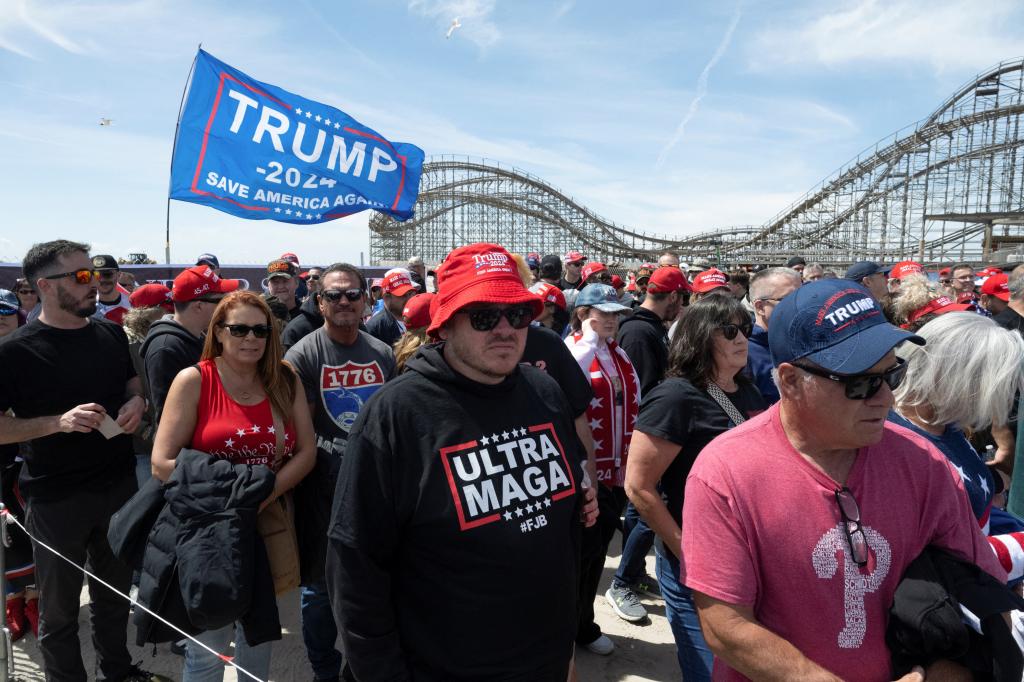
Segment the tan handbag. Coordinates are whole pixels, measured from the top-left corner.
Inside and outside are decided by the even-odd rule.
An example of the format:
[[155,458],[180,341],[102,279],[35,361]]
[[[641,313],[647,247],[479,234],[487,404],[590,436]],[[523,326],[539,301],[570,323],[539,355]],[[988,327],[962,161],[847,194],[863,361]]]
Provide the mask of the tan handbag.
[[[301,581],[298,544],[294,519],[294,507],[290,490],[281,496],[260,512],[257,518],[257,529],[264,541],[274,583],[275,593],[279,595],[297,588]],[[283,460],[285,427],[276,410],[272,406],[272,413],[276,437],[274,457],[274,465]]]

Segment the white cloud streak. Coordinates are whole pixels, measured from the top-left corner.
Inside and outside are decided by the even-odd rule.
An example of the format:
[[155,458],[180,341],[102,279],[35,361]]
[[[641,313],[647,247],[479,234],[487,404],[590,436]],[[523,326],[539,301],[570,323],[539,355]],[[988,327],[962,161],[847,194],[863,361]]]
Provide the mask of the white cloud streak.
[[853,5],[832,3],[824,12],[810,17],[782,17],[786,27],[764,29],[751,43],[750,62],[755,69],[766,70],[783,65],[812,70],[821,66],[833,68],[854,64],[926,64],[939,74],[954,70],[978,71],[1000,61],[1024,53],[1024,38],[1019,30],[1021,23],[1021,4],[1012,0],[994,0],[987,2],[964,0],[860,0]]
[[696,92],[685,115],[671,138],[660,153],[655,165],[655,169],[660,169],[671,151],[683,138],[686,127],[699,110],[700,104],[707,92],[709,76],[711,71],[724,54],[732,41],[732,37],[741,17],[741,11],[738,4],[732,19],[723,37],[711,58],[702,71],[698,79]]

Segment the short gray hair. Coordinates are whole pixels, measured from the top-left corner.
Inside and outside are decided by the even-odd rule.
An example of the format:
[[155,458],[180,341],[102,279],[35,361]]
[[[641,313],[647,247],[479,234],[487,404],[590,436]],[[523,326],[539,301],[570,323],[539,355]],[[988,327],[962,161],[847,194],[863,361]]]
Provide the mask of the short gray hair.
[[896,352],[909,363],[906,376],[895,392],[897,406],[932,408],[932,416],[927,422],[934,425],[957,424],[965,428],[980,429],[992,425],[1006,425],[1014,405],[1015,393],[1024,388],[1024,339],[1016,332],[1002,328],[990,319],[972,312],[956,312],[940,315],[916,332],[928,341],[924,347],[905,342]]
[[812,272],[819,272],[824,275],[825,268],[819,263],[811,263],[805,267],[803,274],[805,278]]
[[749,297],[751,302],[771,297],[774,287],[777,285],[775,280],[786,277],[791,278],[796,285],[802,284],[802,277],[800,273],[793,269],[788,267],[770,267],[754,274],[750,280],[749,293]]
[[1008,280],[1008,286],[1010,293],[1012,299],[1019,301],[1024,300],[1024,265],[1019,265],[1009,273]]

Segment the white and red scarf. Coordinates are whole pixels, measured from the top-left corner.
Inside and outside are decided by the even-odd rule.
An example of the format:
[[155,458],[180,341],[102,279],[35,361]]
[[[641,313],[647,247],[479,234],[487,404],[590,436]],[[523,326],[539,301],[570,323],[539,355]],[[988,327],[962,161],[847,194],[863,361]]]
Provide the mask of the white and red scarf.
[[[607,345],[622,387],[621,405],[616,404],[614,383],[611,376],[602,365],[596,352],[587,372],[594,395],[587,411],[594,443],[596,465],[599,481],[610,487],[623,485],[629,445],[639,409],[639,384],[636,373],[627,355],[613,340],[609,339]],[[615,410],[621,410],[621,432],[616,434]],[[619,441],[619,457],[615,456],[615,438]],[[582,334],[573,334],[575,343],[581,342]]]

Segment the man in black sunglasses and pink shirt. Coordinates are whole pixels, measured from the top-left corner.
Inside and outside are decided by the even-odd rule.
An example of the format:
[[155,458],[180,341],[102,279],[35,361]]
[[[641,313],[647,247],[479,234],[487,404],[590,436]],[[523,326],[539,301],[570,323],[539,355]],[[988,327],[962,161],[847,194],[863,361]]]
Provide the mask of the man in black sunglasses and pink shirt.
[[327,534],[338,473],[355,420],[365,404],[395,372],[395,360],[391,347],[359,328],[366,301],[366,280],[357,267],[337,262],[326,269],[321,280],[324,287],[317,298],[323,326],[302,338],[286,352],[285,358],[296,370],[304,387],[317,438],[317,451],[315,469],[296,487],[296,529],[300,545],[302,634],[315,680],[336,680],[342,672],[342,655],[335,647],[338,633],[332,613],[324,573],[327,550]]
[[423,347],[407,364],[405,373],[387,384],[365,405],[351,431],[339,476],[332,517],[327,569],[330,594],[351,668],[357,679],[437,681],[480,679],[562,682],[567,678],[576,624],[577,576],[581,519],[592,523],[596,508],[593,495],[582,483],[585,454],[575,434],[572,412],[559,385],[538,368],[520,365],[529,324],[544,303],[524,287],[510,253],[496,244],[477,243],[454,250],[437,271],[439,287],[429,332],[443,341]]
[[[923,339],[888,324],[878,303],[864,287],[844,279],[810,282],[777,303],[768,337],[782,400],[769,410],[715,439],[699,455],[686,484],[682,528],[682,582],[692,589],[705,637],[716,657],[713,677],[717,680],[763,679],[892,680],[890,654],[886,645],[887,614],[904,570],[928,545],[940,547],[978,565],[1001,581],[1006,577],[978,528],[959,477],[946,458],[924,439],[885,420],[904,371],[893,349],[902,342],[924,343]],[[903,679],[923,680],[917,670]]]

